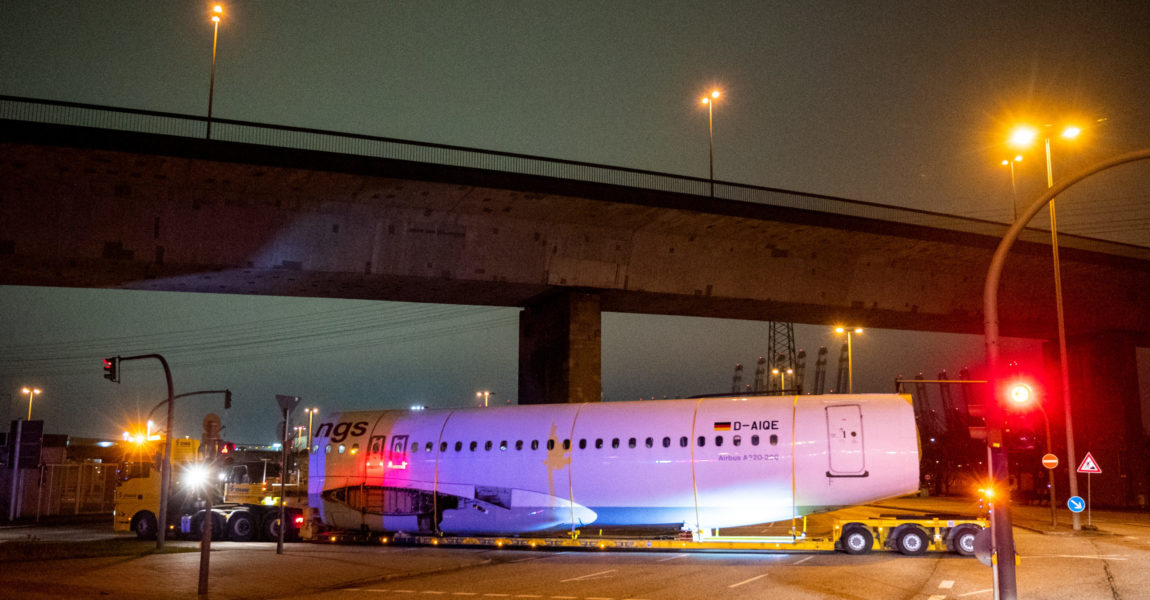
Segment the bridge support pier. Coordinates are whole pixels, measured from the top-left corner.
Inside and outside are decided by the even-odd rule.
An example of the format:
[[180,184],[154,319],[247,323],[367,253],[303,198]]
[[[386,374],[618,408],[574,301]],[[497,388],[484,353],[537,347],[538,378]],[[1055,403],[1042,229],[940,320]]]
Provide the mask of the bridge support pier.
[[[1071,337],[1068,341],[1071,395],[1075,435],[1076,463],[1080,461],[1090,451],[1103,470],[1102,475],[1093,475],[1092,494],[1094,503],[1100,506],[1145,506],[1150,500],[1150,461],[1147,437],[1143,432],[1143,394],[1150,394],[1150,352],[1137,346],[1147,344],[1135,334],[1115,330],[1091,335]],[[1056,446],[1064,446],[1065,418],[1057,385],[1048,385],[1046,407],[1056,409],[1050,412]],[[1044,352],[1048,358],[1047,381],[1058,382],[1058,342],[1046,342]],[[1059,490],[1065,490],[1065,468],[1076,469],[1078,464],[1066,464],[1059,467]],[[1079,475],[1079,489],[1085,497],[1086,475]]]
[[599,295],[574,291],[564,291],[549,295],[527,306],[520,316],[518,395],[519,405],[539,404],[597,402],[601,400],[601,316]]

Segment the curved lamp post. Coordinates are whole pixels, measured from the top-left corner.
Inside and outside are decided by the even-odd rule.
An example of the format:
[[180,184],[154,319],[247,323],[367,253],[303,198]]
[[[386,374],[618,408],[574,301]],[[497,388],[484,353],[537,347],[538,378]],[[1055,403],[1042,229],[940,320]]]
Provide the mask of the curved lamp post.
[[[999,339],[998,290],[1007,254],[1026,224],[1057,195],[1078,182],[1094,174],[1128,163],[1150,159],[1150,148],[1121,155],[1093,166],[1051,187],[1016,219],[996,249],[989,266],[984,288],[984,325],[987,362],[992,390],[997,390],[996,383],[999,378]],[[992,534],[996,554],[1009,558],[996,560],[997,597],[1001,600],[1016,600],[1017,592],[1015,576],[1014,543],[1011,527],[1009,495],[1003,495],[1002,499],[997,501],[992,516]],[[1008,462],[1005,447],[990,445],[990,472],[992,479],[1005,480],[1008,475]],[[995,423],[1000,429],[1002,424],[1002,414],[996,393],[993,411]],[[1070,495],[1077,495],[1077,487],[1072,464],[1068,462],[1070,466]],[[1068,441],[1072,443],[1071,434],[1068,430]]]

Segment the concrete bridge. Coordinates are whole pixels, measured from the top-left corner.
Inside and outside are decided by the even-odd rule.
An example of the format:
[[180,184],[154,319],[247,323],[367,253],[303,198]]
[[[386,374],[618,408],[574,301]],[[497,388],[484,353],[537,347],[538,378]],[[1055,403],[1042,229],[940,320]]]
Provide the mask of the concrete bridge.
[[[981,292],[988,263],[1006,225],[808,194],[718,182],[711,198],[708,180],[470,149],[223,120],[212,121],[213,140],[203,139],[203,118],[0,97],[0,284],[351,298],[521,307],[519,403],[597,401],[600,396],[600,312],[609,311],[819,323],[844,322],[918,331],[982,333]],[[1062,267],[1071,344],[1075,404],[1091,408],[1083,426],[1101,431],[1111,422],[1126,423],[1113,437],[1113,453],[1144,447],[1134,349],[1150,344],[1150,249],[1063,235]],[[1034,230],[1017,247],[1003,277],[1001,320],[1003,335],[1049,339],[1055,338],[1049,233]],[[1145,489],[1145,455],[1139,452],[1120,457]]]

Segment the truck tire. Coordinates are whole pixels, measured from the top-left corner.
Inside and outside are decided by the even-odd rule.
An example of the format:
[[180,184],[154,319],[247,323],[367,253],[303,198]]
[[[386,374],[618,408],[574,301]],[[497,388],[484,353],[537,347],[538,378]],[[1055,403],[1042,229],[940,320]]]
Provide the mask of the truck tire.
[[840,538],[841,546],[844,551],[849,554],[856,555],[866,554],[871,552],[873,545],[873,536],[867,527],[856,525],[845,527]]
[[[261,532],[266,541],[278,541],[279,537],[279,530],[280,524],[278,510],[265,515],[262,526]],[[287,538],[286,531],[285,533],[285,541]]]
[[158,527],[155,515],[149,511],[142,511],[134,515],[131,528],[136,532],[138,540],[155,540]]
[[911,556],[916,556],[925,554],[929,546],[929,541],[926,533],[917,527],[913,526],[907,526],[898,536],[896,542],[896,547],[898,551],[904,555]]
[[975,525],[963,525],[956,528],[951,537],[951,544],[953,551],[960,555],[965,557],[974,556],[975,552],[975,547],[974,540],[981,528]]
[[255,521],[250,512],[244,511],[238,511],[233,513],[227,521],[227,537],[230,541],[237,542],[249,542],[256,537],[257,529]]
[[[225,539],[227,522],[220,513],[214,512],[211,513],[212,525],[211,537],[212,541],[219,541]],[[191,517],[190,527],[192,534],[196,540],[202,539],[203,527],[203,523],[205,511],[201,510]]]

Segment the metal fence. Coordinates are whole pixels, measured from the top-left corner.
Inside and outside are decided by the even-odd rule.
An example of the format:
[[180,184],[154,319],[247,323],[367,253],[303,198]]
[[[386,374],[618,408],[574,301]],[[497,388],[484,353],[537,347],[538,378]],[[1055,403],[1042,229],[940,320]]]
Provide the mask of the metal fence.
[[[359,134],[223,119],[212,119],[213,140],[399,160],[528,175],[641,189],[710,197],[710,179],[512,153]],[[991,236],[1002,237],[1009,226],[1003,223],[881,204],[715,180],[713,193],[716,198]],[[89,127],[192,138],[206,138],[207,118],[199,116],[0,95],[0,119]],[[1061,246],[1150,260],[1150,248],[1064,234],[1060,235]],[[1049,244],[1049,232],[1039,229],[1027,229],[1020,239]]]
[[62,464],[44,465],[37,502],[37,516],[46,516],[112,513],[118,464],[98,463],[70,463]]

